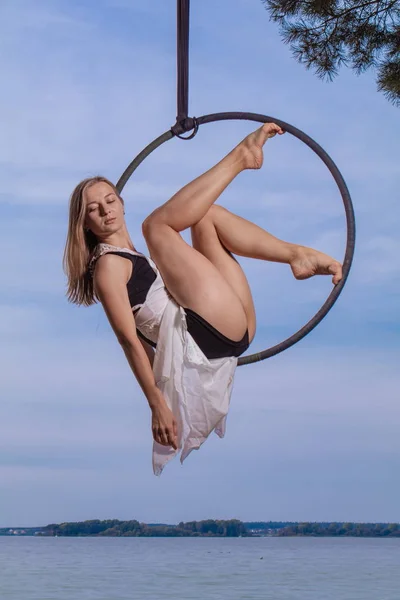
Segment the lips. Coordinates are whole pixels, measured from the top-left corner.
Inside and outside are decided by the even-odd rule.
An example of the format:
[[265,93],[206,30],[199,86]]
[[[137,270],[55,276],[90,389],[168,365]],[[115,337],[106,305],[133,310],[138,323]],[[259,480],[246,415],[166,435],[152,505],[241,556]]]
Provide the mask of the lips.
[[116,217],[113,218],[105,220],[105,224],[107,225],[113,223],[116,219]]

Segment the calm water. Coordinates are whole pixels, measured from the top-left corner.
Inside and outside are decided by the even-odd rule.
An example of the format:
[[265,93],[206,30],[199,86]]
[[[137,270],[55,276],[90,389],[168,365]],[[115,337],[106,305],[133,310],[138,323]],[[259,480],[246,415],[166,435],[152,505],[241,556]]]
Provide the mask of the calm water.
[[268,538],[205,539],[141,538],[18,538],[0,537],[0,600],[130,600],[134,599],[169,600],[237,600],[242,599],[285,600],[400,600],[400,539]]

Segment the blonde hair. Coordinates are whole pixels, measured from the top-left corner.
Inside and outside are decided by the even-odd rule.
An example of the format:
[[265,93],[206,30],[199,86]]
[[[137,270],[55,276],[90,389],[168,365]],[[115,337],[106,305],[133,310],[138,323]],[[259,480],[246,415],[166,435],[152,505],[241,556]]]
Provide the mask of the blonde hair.
[[114,184],[104,177],[100,176],[83,179],[75,188],[70,197],[69,210],[69,222],[66,243],[63,258],[63,268],[68,280],[66,295],[69,301],[78,305],[90,306],[98,301],[94,289],[92,275],[89,270],[89,264],[98,243],[96,236],[89,230],[84,229],[85,211],[84,192],[93,185],[100,182],[108,183],[123,204],[123,200]]

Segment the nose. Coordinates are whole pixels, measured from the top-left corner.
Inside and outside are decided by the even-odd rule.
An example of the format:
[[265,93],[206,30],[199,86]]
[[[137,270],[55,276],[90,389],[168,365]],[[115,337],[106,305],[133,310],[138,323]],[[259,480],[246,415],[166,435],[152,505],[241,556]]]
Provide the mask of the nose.
[[107,215],[110,211],[110,207],[107,205],[101,205],[101,213],[103,216]]

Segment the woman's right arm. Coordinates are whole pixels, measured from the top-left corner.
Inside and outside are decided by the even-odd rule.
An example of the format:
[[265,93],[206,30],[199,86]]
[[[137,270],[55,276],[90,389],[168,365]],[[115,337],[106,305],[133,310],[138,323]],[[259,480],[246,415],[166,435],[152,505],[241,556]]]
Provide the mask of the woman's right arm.
[[154,439],[161,444],[177,447],[176,432],[176,424],[172,414],[155,382],[151,364],[148,356],[137,334],[134,317],[129,301],[126,285],[130,275],[130,263],[125,259],[116,255],[106,254],[97,261],[94,277],[95,288],[111,326],[125,354],[129,364],[142,390],[146,397],[152,412],[152,426]]

